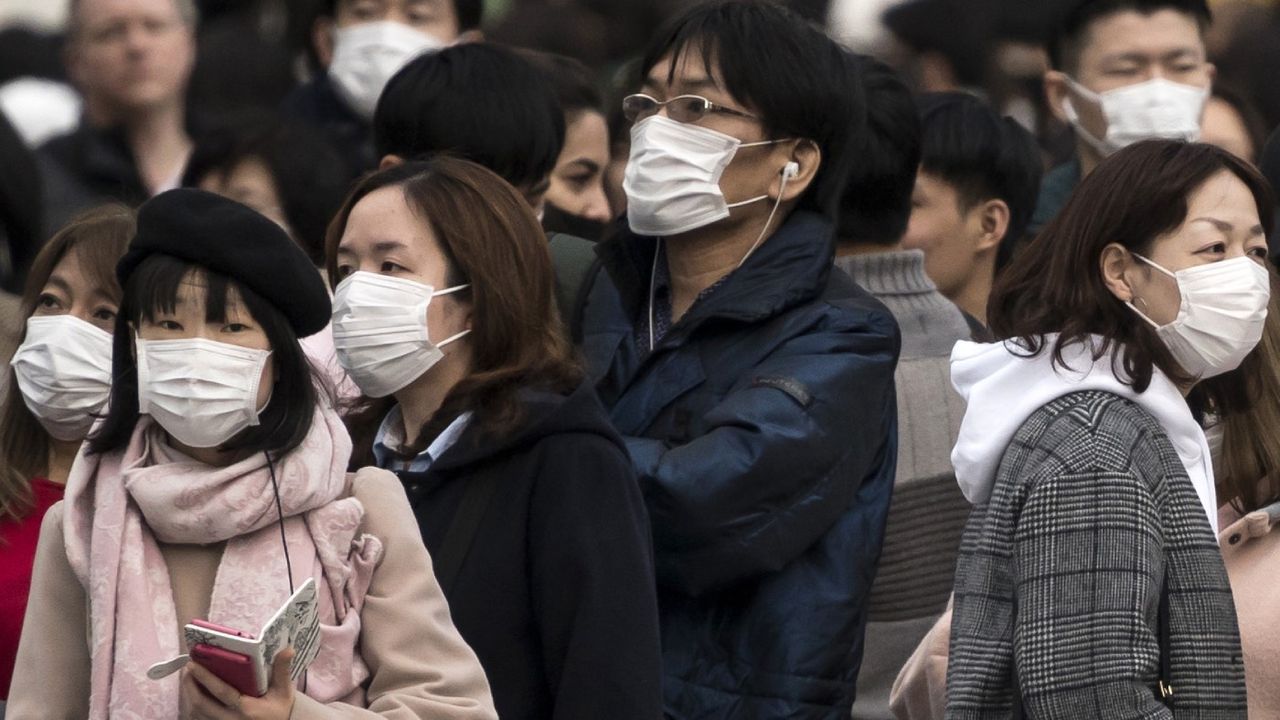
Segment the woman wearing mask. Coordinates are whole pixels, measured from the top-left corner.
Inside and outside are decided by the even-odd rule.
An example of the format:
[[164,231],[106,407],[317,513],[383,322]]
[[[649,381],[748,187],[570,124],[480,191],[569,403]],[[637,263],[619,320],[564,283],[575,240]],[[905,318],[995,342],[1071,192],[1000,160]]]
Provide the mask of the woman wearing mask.
[[492,172],[460,159],[440,159],[398,166],[361,181],[333,222],[328,248],[330,277],[336,280],[333,325],[339,360],[371,401],[352,421],[359,450],[401,475],[457,626],[486,669],[502,718],[656,718],[661,712],[659,641],[651,548],[642,501],[624,448],[572,358],[552,301],[553,281],[547,244],[532,211],[519,194]]
[[590,71],[580,61],[560,55],[529,51],[525,56],[544,72],[554,88],[565,116],[564,143],[550,177],[545,199],[546,203],[542,224],[548,233],[564,233],[593,241],[601,240],[613,216],[605,192],[604,173],[610,159],[609,129],[603,110],[603,101]]
[[[490,696],[481,668],[454,628],[399,484],[391,474],[373,470],[347,475],[350,441],[329,403],[319,397],[297,339],[325,326],[329,300],[318,274],[279,226],[241,204],[201,191],[176,189],[153,198],[139,210],[137,232],[116,271],[124,291],[114,336],[113,385],[109,410],[71,471],[65,500],[49,509],[43,527],[6,719],[139,717],[240,719],[417,717],[494,718]],[[148,668],[182,653],[181,627],[196,618],[254,633],[309,578],[319,586],[320,648],[299,689],[289,682],[289,651],[277,656],[265,696],[246,697],[196,663],[162,679],[148,679]]]
[[121,293],[113,271],[134,232],[134,212],[123,206],[109,206],[82,214],[56,234],[37,255],[29,273],[21,306],[26,328],[13,362],[0,418],[0,709],[8,691],[22,626],[41,521],[48,508],[61,499],[71,465],[96,415],[104,408],[110,391],[111,337]]
[[1256,354],[1237,371],[1262,336],[1271,285],[1265,238],[1271,227],[1269,188],[1251,165],[1208,145],[1151,140],[1117,152],[1084,181],[1062,213],[1009,269],[992,294],[991,329],[1003,342],[991,345],[959,344],[952,357],[953,380],[969,405],[953,457],[958,481],[975,508],[964,535],[957,569],[947,687],[947,717],[1010,717],[1063,718],[1245,717],[1245,678],[1231,592],[1216,541],[1217,503],[1208,444],[1186,400],[1226,416],[1238,411],[1241,379],[1256,371]]

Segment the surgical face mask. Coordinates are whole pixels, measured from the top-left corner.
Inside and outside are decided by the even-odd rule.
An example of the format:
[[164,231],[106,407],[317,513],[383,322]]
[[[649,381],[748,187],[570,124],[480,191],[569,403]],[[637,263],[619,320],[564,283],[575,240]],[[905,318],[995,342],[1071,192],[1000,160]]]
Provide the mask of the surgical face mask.
[[1182,84],[1159,78],[1099,94],[1068,78],[1069,85],[1078,94],[1099,106],[1107,124],[1106,134],[1101,140],[1084,128],[1070,98],[1064,100],[1064,109],[1070,122],[1081,137],[1104,157],[1137,142],[1148,139],[1163,139],[1193,141],[1199,139],[1204,108],[1210,93],[1209,89]]
[[1177,317],[1167,325],[1158,325],[1132,303],[1128,306],[1154,327],[1181,367],[1190,374],[1200,379],[1210,378],[1236,369],[1261,340],[1270,296],[1270,278],[1267,269],[1251,258],[1241,257],[1171,272],[1150,260],[1135,254],[1139,259],[1175,280],[1181,296],[1181,304]]
[[218,447],[247,428],[258,425],[260,410],[257,399],[262,372],[271,351],[243,347],[199,338],[168,340],[146,340],[139,338],[136,342],[136,354],[140,413],[149,415],[174,438],[189,447],[200,448]]
[[719,186],[720,178],[739,148],[769,145],[783,141],[773,140],[745,144],[732,136],[658,115],[654,115],[633,125],[630,156],[624,175],[623,187],[627,197],[627,216],[631,230],[639,235],[664,237],[679,234],[709,225],[728,217],[731,209],[768,199],[766,194],[731,204],[727,202]]
[[350,108],[365,120],[372,120],[380,96],[391,77],[418,55],[442,49],[447,44],[433,36],[418,31],[402,23],[391,21],[377,21],[336,29],[334,35],[334,54],[328,72],[336,92]]
[[71,315],[32,317],[27,321],[26,337],[11,361],[24,403],[52,438],[66,442],[83,440],[95,420],[95,415],[106,406],[111,389],[112,334]]
[[466,289],[470,285],[461,285],[438,291],[428,285],[369,272],[356,272],[344,279],[336,288],[333,302],[332,331],[338,361],[364,394],[374,398],[386,397],[402,389],[428,371],[443,358],[442,348],[470,333],[465,330],[438,343],[431,342],[427,322],[427,309],[432,299]]

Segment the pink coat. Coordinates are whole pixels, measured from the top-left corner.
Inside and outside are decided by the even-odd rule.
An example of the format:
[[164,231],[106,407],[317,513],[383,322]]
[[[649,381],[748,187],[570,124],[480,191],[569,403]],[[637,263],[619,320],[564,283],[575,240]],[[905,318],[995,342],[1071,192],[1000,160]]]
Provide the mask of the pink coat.
[[1280,718],[1280,598],[1276,580],[1280,570],[1280,502],[1250,513],[1242,517],[1225,506],[1220,514],[1220,545],[1229,576],[1237,613],[1244,656],[1250,718]]

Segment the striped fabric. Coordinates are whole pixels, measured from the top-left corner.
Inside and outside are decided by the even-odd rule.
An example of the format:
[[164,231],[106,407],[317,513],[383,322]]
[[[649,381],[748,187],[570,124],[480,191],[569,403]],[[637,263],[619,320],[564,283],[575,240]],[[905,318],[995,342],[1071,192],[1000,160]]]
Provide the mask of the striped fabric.
[[[1007,719],[1010,709],[1011,661],[1015,655],[1028,718],[1038,719],[1187,718],[1210,720],[1246,717],[1244,670],[1232,597],[1218,547],[1200,503],[1168,438],[1153,418],[1136,405],[1106,392],[1081,392],[1058,399],[1031,416],[1006,450],[990,502],[975,509],[966,527],[958,564],[948,677],[948,720]],[[1158,698],[1159,647],[1156,632],[1158,607],[1166,562],[1169,581],[1172,712]]]

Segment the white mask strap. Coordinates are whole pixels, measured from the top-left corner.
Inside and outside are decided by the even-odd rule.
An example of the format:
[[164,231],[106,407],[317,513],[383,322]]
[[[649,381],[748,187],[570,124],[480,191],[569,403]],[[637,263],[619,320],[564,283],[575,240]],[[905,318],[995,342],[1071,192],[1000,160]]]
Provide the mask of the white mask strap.
[[436,345],[437,348],[442,348],[470,334],[473,330],[467,329],[441,342]]
[[431,295],[432,298],[457,293],[470,287],[470,284],[464,284],[442,290],[434,291]]
[[1176,279],[1177,278],[1176,274],[1170,271],[1151,260],[1135,252],[1130,251],[1131,255],[1172,278]]
[[768,195],[763,195],[749,199],[726,205],[727,208],[737,208],[767,199]]

